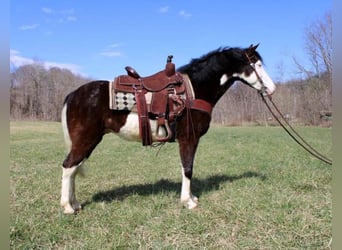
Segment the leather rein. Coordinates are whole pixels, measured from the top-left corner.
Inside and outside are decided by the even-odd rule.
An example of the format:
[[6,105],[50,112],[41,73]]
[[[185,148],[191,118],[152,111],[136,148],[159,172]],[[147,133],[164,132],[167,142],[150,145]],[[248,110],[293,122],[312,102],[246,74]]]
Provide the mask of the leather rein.
[[[294,140],[303,148],[309,153],[313,156],[327,164],[332,165],[332,160],[328,158],[319,152],[315,149],[301,136],[296,131],[289,123],[282,113],[278,108],[273,101],[271,96],[266,93],[266,87],[262,79],[255,68],[254,64],[251,59],[249,55],[246,53],[245,55],[249,61],[250,65],[253,69],[253,70],[261,84],[262,84],[262,89],[258,91],[263,101],[272,115],[281,126],[293,140]],[[274,108],[281,118],[281,120],[276,114],[266,100],[265,96],[267,96],[269,101],[270,101]],[[285,124],[281,121],[284,120]],[[286,126],[287,124],[288,128]]]

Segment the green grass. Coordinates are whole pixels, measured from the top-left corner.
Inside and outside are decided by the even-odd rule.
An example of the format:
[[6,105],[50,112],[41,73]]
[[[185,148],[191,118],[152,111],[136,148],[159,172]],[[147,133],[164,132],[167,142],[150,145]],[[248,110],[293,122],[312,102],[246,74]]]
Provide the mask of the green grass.
[[[107,135],[86,163],[87,177],[76,179],[76,195],[85,208],[77,215],[64,215],[60,206],[61,164],[65,156],[65,148],[60,124],[49,122],[10,122],[10,239],[11,249],[330,249],[332,234],[332,197],[331,192],[332,168],[312,157],[293,142],[279,127],[244,127],[222,128],[213,126],[201,140],[196,157],[192,184],[194,194],[199,196],[200,202],[198,209],[190,211],[182,207],[179,201],[181,181],[180,162],[177,143],[167,144],[160,149],[143,147],[138,143],[127,142],[113,135]],[[300,133],[317,149],[330,157],[332,153],[331,128],[298,128]]]

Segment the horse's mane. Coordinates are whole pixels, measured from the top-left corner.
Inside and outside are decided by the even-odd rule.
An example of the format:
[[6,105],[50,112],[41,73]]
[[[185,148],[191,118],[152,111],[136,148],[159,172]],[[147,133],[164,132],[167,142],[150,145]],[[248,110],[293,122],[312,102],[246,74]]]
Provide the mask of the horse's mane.
[[[228,65],[232,63],[236,64],[237,66],[241,64],[249,64],[247,57],[245,55],[245,49],[237,47],[231,48],[233,47],[219,47],[219,48],[208,53],[198,58],[192,59],[189,63],[178,68],[178,71],[190,74],[196,72],[200,72],[209,76],[219,71],[222,71]],[[256,50],[253,56],[258,60],[262,60],[260,55]]]

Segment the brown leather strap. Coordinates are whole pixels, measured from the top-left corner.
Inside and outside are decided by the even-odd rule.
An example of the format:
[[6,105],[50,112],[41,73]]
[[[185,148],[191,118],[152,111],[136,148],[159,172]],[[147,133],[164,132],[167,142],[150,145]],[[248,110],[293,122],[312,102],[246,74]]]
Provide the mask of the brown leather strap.
[[185,86],[186,94],[186,98],[190,100],[196,99],[195,98],[195,97],[191,81],[188,75],[186,74],[182,74],[183,81]]
[[142,143],[144,146],[153,144],[152,143],[152,135],[150,123],[149,121],[148,110],[147,106],[144,92],[140,91],[136,91],[135,95],[138,112],[139,122],[139,130],[140,136],[142,139]]
[[189,100],[190,108],[191,109],[193,109],[205,112],[211,115],[213,107],[210,103],[204,100],[200,99]]
[[186,91],[187,103],[188,103],[187,108],[198,110],[208,113],[210,115],[211,115],[213,107],[213,105],[206,101],[201,99],[195,99],[195,95],[193,90],[191,81],[188,75],[186,74],[182,74],[183,80],[185,87]]

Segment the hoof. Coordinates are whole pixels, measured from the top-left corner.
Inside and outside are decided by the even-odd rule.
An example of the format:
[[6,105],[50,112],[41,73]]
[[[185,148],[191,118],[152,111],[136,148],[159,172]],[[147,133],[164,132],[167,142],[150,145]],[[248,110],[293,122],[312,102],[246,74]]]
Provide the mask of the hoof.
[[61,204],[64,209],[63,213],[66,214],[76,214],[81,211],[82,208],[81,205],[77,202],[75,203],[71,206],[70,204]]
[[195,209],[198,205],[198,199],[197,197],[192,195],[191,198],[189,198],[185,200],[181,200],[181,203],[188,209]]
[[63,213],[66,214],[74,214],[77,212],[69,205],[68,205],[64,207],[64,209]]
[[82,208],[81,204],[80,204],[76,201],[72,203],[72,206],[75,211],[80,212],[78,211],[82,210]]

